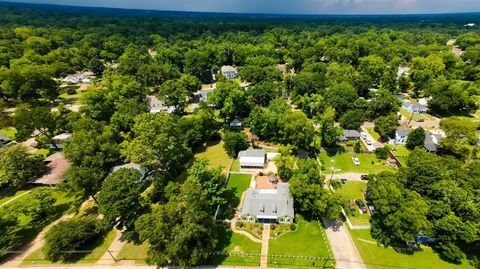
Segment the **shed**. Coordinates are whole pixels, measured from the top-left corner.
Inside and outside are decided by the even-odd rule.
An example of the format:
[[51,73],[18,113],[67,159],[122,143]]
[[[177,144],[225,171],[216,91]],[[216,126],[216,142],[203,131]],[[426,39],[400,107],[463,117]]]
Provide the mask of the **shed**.
[[242,127],[242,121],[241,121],[238,119],[233,119],[235,120],[231,121],[229,125],[231,129],[240,130]]
[[62,149],[64,145],[65,142],[70,140],[72,138],[72,134],[68,133],[64,133],[57,135],[52,138],[52,143],[46,145],[53,149],[54,148]]
[[354,130],[343,129],[343,135],[340,140],[342,141],[355,140],[360,140],[361,135],[358,131]]
[[241,168],[263,168],[266,160],[266,155],[264,150],[262,149],[247,149],[247,150],[239,152],[238,156]]

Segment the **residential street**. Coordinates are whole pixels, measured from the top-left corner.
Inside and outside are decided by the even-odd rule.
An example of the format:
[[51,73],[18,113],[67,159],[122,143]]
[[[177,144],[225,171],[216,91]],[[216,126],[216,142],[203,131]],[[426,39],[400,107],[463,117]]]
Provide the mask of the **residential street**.
[[366,269],[362,259],[347,229],[342,222],[324,221],[326,228],[327,226],[326,233],[331,245],[332,250],[335,257],[337,269]]

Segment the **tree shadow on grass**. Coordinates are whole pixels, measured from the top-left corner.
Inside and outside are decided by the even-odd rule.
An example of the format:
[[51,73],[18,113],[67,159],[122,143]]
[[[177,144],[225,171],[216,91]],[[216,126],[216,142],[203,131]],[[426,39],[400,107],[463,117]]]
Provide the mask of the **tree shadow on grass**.
[[228,188],[225,192],[225,194],[226,204],[221,207],[220,210],[219,214],[216,218],[222,220],[228,219],[232,219],[234,217],[236,209],[240,202],[240,198],[236,196],[237,191],[237,187],[233,187],[235,188]]
[[342,154],[347,152],[345,148],[342,146],[339,145],[335,147],[324,148],[324,149],[326,152],[328,157],[333,157],[339,154]]
[[[104,243],[107,238],[108,233],[102,233],[98,238],[84,245],[79,251],[83,253],[74,254],[69,257],[66,259],[64,259],[63,263],[76,263],[82,260],[88,263],[89,260],[96,261],[102,257],[104,253],[104,249],[97,250],[102,253],[96,253],[95,249],[99,247]],[[97,254],[96,257],[90,258],[90,259],[86,257],[91,254]]]

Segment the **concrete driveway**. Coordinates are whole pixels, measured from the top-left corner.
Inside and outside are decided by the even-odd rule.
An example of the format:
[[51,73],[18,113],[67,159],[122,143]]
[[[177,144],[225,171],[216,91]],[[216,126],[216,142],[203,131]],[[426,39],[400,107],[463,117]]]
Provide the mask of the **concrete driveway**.
[[324,221],[326,228],[327,226],[326,233],[331,245],[336,261],[336,269],[366,269],[362,259],[347,229],[342,222],[338,221]]

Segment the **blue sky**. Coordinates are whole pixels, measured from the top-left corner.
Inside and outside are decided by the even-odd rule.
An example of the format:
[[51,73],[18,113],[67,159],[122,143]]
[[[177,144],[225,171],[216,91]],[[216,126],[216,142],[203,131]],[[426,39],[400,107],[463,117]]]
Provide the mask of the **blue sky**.
[[193,11],[222,12],[255,13],[300,14],[400,14],[423,13],[443,13],[466,12],[480,12],[480,0],[8,0],[15,2],[41,3],[84,6],[92,6],[126,8],[166,10]]

